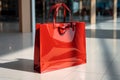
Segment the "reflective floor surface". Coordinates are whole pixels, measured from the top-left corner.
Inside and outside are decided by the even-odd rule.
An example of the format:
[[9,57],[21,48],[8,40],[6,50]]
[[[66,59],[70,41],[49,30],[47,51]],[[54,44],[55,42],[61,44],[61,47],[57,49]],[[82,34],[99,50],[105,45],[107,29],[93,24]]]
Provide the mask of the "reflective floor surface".
[[97,23],[96,25],[91,25],[87,24],[86,29],[86,36],[87,56],[87,63],[82,65],[67,68],[49,72],[41,74],[33,72],[33,57],[34,53],[33,38],[32,33],[0,33],[0,80],[120,80],[120,36],[120,22],[114,23],[110,21],[106,21],[106,22]]

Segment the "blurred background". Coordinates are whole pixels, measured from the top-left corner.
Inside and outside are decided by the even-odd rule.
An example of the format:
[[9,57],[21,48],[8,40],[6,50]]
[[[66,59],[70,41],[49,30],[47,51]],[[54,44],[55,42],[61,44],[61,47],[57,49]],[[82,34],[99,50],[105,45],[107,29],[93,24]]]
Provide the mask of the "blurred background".
[[[114,3],[116,0],[95,0],[94,8],[91,7],[93,0],[35,0],[33,4],[32,0],[24,0],[26,1],[20,0],[0,0],[0,32],[20,32],[18,31],[22,32],[21,28],[22,28],[24,24],[21,23],[24,23],[29,24],[29,31],[24,31],[27,32],[31,32],[32,27],[32,18],[34,18],[35,23],[43,23],[47,21],[48,19],[48,13],[51,6],[57,3],[64,2],[71,10],[73,17],[74,20],[77,21],[83,21],[87,23],[91,23],[92,19],[91,18],[92,13],[92,9],[95,9],[95,14],[94,16],[96,17],[94,22],[101,22],[107,20],[113,20],[114,18],[114,12],[115,14],[114,7]],[[117,18],[119,18],[120,16],[120,0],[117,0],[117,2],[116,6],[115,6],[117,10],[116,9],[117,14]],[[57,21],[63,21],[63,12],[62,7],[59,11],[57,18]],[[49,21],[52,21],[52,13],[49,18]],[[69,20],[69,15],[67,12],[67,15],[66,20]],[[35,7],[34,8],[30,7],[34,4]],[[35,15],[36,16],[32,16],[33,12]],[[23,27],[27,27],[26,25]],[[31,18],[31,21],[28,20],[30,20]],[[29,11],[26,11],[27,10]],[[27,16],[29,17],[26,17]],[[30,23],[27,23],[28,22]],[[13,27],[10,27],[11,26]]]

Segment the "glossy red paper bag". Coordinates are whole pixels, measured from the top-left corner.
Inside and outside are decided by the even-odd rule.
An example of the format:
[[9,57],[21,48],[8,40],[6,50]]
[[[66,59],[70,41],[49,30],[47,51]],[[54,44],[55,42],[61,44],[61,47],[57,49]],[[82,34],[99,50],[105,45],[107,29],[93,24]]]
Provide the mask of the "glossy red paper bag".
[[85,23],[83,22],[76,22],[60,23],[55,22],[51,23],[46,23],[42,24],[38,23],[36,24],[36,28],[35,45],[34,62],[34,69],[38,72],[44,72],[56,70],[68,67],[73,67],[71,66],[79,65],[85,63],[86,63],[86,48],[85,31]]

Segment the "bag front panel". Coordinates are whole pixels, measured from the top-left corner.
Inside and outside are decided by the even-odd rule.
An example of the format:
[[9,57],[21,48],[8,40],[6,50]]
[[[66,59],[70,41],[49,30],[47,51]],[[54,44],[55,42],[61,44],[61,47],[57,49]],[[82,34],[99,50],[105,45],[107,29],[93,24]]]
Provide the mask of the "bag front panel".
[[[40,53],[41,63],[40,61],[42,71],[47,70],[48,70],[48,71],[56,68],[57,69],[61,67],[61,68],[64,67],[62,68],[69,66],[81,64],[86,62],[85,41],[85,24],[83,23],[77,23],[75,27],[75,32],[74,30],[73,33],[74,35],[69,34],[68,36],[68,33],[72,32],[72,30],[68,29],[65,34],[66,35],[61,35],[57,32],[57,28],[54,29],[53,26],[53,24],[41,24],[40,29]],[[70,39],[69,41],[68,39],[68,42],[66,38]],[[59,64],[59,65],[57,68],[56,65],[57,65]],[[67,37],[72,37],[70,38]],[[64,62],[64,66],[63,64]],[[70,65],[67,65],[68,64]]]

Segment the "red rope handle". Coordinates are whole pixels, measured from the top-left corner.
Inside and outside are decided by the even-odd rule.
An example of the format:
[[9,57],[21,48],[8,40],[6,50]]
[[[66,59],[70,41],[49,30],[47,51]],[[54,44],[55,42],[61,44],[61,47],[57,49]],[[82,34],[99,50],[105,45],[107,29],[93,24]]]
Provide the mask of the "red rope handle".
[[53,22],[56,22],[56,16],[61,6],[62,7],[64,8],[64,20],[65,22],[66,14],[66,10],[70,13],[70,17],[72,21],[71,14],[71,10],[65,5],[67,4],[62,3],[58,3],[54,5],[50,8],[50,10],[48,14],[48,19],[50,15],[50,13],[54,10],[55,10],[53,20]]
[[58,7],[57,5],[56,10],[54,13],[53,22],[55,27],[56,20],[56,16],[61,6],[62,7],[64,8],[64,19],[66,16],[66,9],[70,14],[70,19],[72,22],[72,17],[71,10],[65,5],[67,4],[62,3],[58,3]]

